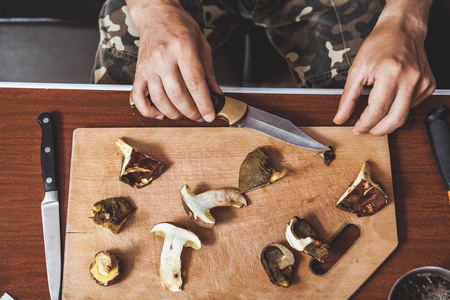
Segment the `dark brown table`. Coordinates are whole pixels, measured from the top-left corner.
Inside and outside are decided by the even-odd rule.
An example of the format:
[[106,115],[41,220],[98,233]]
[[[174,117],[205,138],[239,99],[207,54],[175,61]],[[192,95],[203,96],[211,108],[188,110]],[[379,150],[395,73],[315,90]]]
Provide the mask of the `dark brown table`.
[[[60,187],[59,195],[60,199],[61,227],[63,246],[66,220],[73,130],[80,127],[128,127],[161,126],[168,127],[191,126],[227,126],[223,121],[218,120],[210,124],[201,124],[187,120],[154,120],[145,118],[129,107],[127,91],[108,91],[18,88],[0,88],[0,296],[6,292],[16,299],[49,299],[46,271],[40,204],[44,196],[40,165],[40,151],[41,129],[36,120],[40,113],[47,111],[52,114],[57,125],[57,144]],[[450,96],[436,95],[412,110],[406,124],[400,129],[389,135],[389,140],[399,241],[398,248],[361,287],[354,295],[353,299],[386,299],[392,286],[401,275],[414,268],[431,265],[450,269],[450,207],[447,194],[431,151],[424,122],[427,113],[436,106],[444,104],[450,107]],[[339,102],[339,95],[245,94],[230,95],[258,108],[269,111],[288,119],[298,126],[334,126],[332,120]],[[367,96],[362,96],[353,115],[346,125],[353,125],[367,102]]]

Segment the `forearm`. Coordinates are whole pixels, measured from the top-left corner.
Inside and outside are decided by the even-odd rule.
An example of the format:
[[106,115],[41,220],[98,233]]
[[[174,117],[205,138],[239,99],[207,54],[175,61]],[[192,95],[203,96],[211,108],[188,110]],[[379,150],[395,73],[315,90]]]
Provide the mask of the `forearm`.
[[386,5],[379,17],[377,25],[387,22],[395,22],[401,26],[406,32],[409,32],[424,40],[427,32],[427,26],[429,11],[433,0],[386,0]]

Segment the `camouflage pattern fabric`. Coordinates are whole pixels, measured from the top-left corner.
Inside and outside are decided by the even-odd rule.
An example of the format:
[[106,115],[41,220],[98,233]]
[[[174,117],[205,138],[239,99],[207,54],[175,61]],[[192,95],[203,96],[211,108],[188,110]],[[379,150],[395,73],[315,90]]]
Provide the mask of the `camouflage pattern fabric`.
[[[326,87],[343,88],[347,73],[363,41],[371,32],[385,4],[384,0],[225,0],[183,0],[179,1],[198,23],[213,50],[219,48],[232,34],[242,20],[247,19],[264,28],[270,42],[285,59],[298,87]],[[99,20],[101,38],[97,54],[92,79],[93,83],[133,84],[139,44],[139,34],[131,19],[125,0],[107,0],[102,9]]]

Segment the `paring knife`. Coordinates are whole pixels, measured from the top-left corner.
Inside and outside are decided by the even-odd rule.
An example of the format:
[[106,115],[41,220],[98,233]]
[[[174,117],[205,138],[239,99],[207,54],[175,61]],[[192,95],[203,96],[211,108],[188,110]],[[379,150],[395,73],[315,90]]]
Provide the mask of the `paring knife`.
[[450,204],[450,130],[446,120],[446,118],[450,110],[446,106],[442,105],[435,108],[429,113],[426,119],[426,124],[430,145],[440,173],[448,193]]
[[[321,144],[304,133],[288,120],[248,105],[242,101],[210,91],[211,97],[216,113],[216,117],[224,120],[228,122],[230,126],[234,126],[248,128],[256,131],[286,143],[311,150],[326,151],[331,149]],[[131,107],[135,109],[135,105],[131,91],[129,98]]]
[[60,224],[57,180],[56,171],[56,165],[55,132],[53,121],[51,115],[46,112],[40,115],[37,120],[42,129],[41,152],[41,167],[45,190],[45,196],[41,205],[45,250],[47,273],[50,295],[52,300],[58,299],[59,295],[61,280],[61,254],[60,231]]

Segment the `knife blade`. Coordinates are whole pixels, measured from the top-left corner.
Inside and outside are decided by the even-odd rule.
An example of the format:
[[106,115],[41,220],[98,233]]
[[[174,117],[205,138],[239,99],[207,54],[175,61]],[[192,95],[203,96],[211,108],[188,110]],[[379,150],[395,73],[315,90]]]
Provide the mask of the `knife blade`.
[[56,169],[56,165],[55,132],[53,120],[49,112],[44,112],[38,118],[38,123],[42,128],[41,151],[41,168],[44,184],[45,192],[45,196],[41,204],[42,218],[45,250],[47,274],[50,296],[52,300],[58,300],[61,282],[61,254],[60,231],[59,203],[58,198],[58,189]]
[[431,148],[437,165],[445,186],[447,190],[450,204],[450,129],[446,121],[446,118],[450,110],[444,105],[435,107],[427,116],[425,123],[426,122],[427,131]]
[[233,98],[216,93],[211,91],[211,98],[215,108],[216,113],[216,117],[227,121],[230,126],[234,126],[248,128],[256,131],[286,143],[311,150],[326,151],[331,149],[321,144],[303,132],[291,122],[286,119],[248,105],[243,102]]

